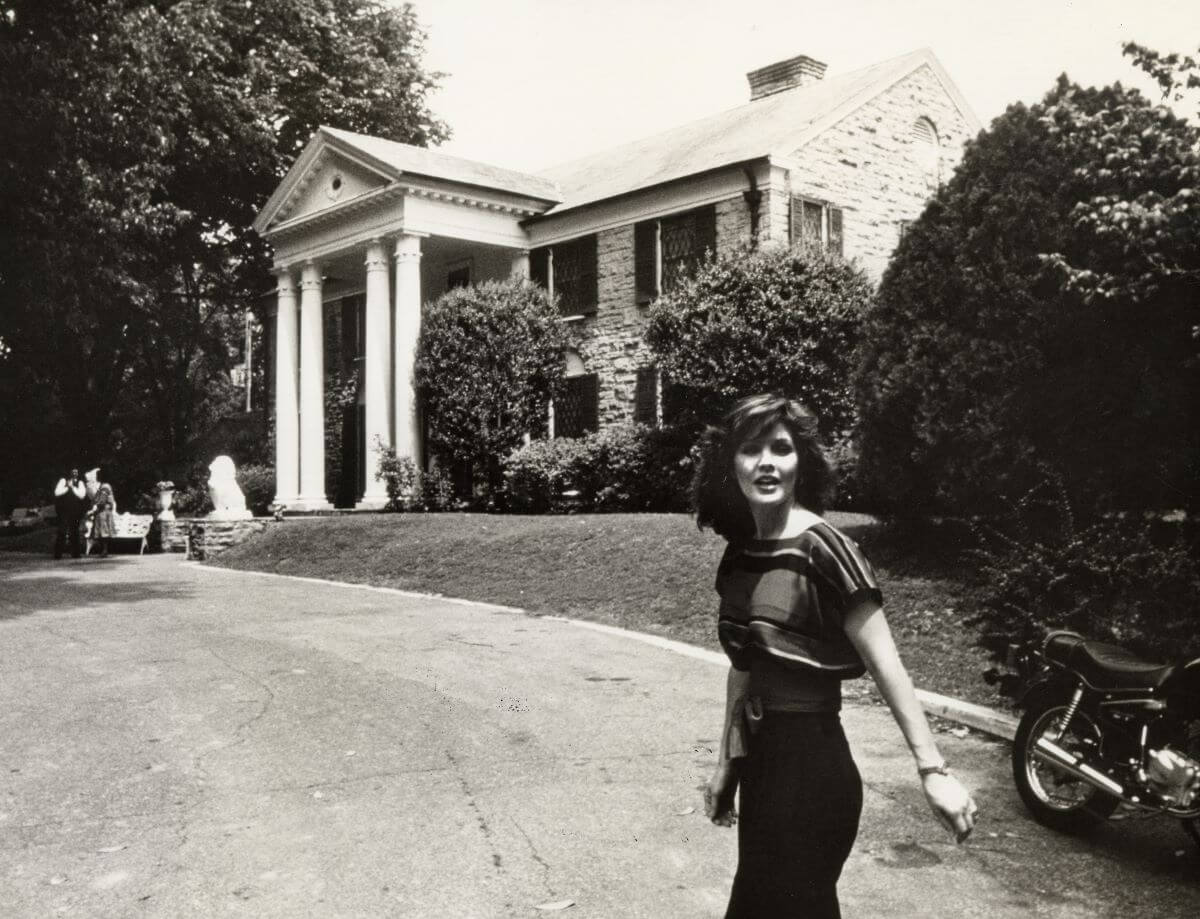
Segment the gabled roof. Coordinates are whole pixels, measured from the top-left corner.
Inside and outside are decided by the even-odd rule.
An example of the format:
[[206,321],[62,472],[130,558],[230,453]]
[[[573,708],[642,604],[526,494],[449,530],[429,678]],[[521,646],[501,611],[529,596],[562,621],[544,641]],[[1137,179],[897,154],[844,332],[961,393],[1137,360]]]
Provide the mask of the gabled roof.
[[320,126],[255,219],[254,227],[260,233],[266,232],[280,213],[286,213],[288,202],[303,185],[306,175],[316,162],[330,152],[347,157],[380,176],[385,183],[395,183],[404,176],[434,179],[473,187],[487,191],[506,193],[552,204],[562,199],[554,183],[547,179],[445,154],[406,144],[326,126]]
[[546,201],[559,201],[561,196],[553,182],[542,177],[510,170],[475,161],[452,156],[428,149],[330,127],[323,127],[319,130],[400,173],[406,173],[471,185],[481,188],[502,191]]
[[675,128],[541,171],[540,176],[557,184],[562,200],[548,215],[725,166],[770,157],[783,160],[821,132],[925,64],[929,65],[974,132],[979,130],[980,122],[930,50],[923,49],[855,71],[827,77],[805,86],[776,93],[726,111]]

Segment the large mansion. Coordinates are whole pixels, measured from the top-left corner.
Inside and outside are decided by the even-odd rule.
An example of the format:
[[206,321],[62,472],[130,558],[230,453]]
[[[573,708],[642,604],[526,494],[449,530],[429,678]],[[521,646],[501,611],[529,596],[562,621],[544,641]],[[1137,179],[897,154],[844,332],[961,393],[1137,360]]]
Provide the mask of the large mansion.
[[[571,392],[553,412],[552,435],[569,436],[624,419],[655,423],[662,418],[661,384],[642,336],[647,306],[707,249],[723,255],[743,246],[810,241],[854,258],[877,279],[903,232],[959,160],[964,142],[979,132],[979,122],[932,53],[922,50],[855,71],[827,76],[825,65],[804,55],[752,71],[747,104],[531,175],[325,126],[312,138],[254,223],[273,248],[278,281],[273,338],[277,502],[299,511],[327,508],[332,501],[372,509],[387,500],[376,476],[376,442],[423,461],[421,410],[411,379],[422,304],[457,285],[523,274],[555,292],[580,344],[565,357]],[[325,388],[329,379],[348,379],[356,369],[359,383],[347,433],[358,461],[346,464],[337,495],[327,493],[324,444]]]

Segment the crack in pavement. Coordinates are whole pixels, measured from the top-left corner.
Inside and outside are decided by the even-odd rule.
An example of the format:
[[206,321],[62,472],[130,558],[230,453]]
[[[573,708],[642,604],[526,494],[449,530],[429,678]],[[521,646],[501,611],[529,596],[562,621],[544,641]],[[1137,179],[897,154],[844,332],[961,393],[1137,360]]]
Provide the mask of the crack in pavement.
[[468,807],[474,813],[476,824],[480,829],[487,847],[491,850],[492,865],[497,873],[504,873],[504,868],[502,858],[496,847],[494,834],[485,816],[476,801],[475,794],[453,753],[447,749],[444,753],[452,768],[458,783],[466,798]]
[[556,894],[555,889],[550,882],[551,866],[541,857],[530,836],[515,818],[510,816],[510,820],[527,843],[533,860],[541,867],[543,875],[543,885],[548,895],[553,898]]
[[257,685],[267,693],[266,700],[250,700],[260,703],[260,708],[254,715],[238,724],[233,731],[235,739],[231,742],[215,749],[202,751],[194,760],[198,769],[202,770],[199,766],[199,761],[215,752],[227,750],[244,743],[246,739],[245,732],[253,725],[263,718],[272,707],[275,700],[275,693],[268,684],[242,669],[237,667],[223,657],[212,648],[205,648],[207,652],[232,672]]

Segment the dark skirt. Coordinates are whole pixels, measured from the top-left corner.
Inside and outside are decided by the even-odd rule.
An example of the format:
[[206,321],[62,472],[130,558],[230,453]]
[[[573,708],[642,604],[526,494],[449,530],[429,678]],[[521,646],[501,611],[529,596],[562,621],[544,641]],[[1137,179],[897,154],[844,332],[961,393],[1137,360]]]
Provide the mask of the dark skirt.
[[856,837],[862,806],[862,785],[837,713],[767,713],[750,744],[750,754],[740,763],[738,842],[739,860],[726,919],[839,919],[836,885]]

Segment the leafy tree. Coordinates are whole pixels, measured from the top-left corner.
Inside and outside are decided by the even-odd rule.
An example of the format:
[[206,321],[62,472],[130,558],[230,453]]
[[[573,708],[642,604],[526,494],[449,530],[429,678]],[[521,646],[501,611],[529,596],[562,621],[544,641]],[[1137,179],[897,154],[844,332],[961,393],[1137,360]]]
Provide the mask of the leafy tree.
[[[1063,78],[1036,106],[1013,105],[968,147],[961,166],[901,242],[866,320],[855,385],[861,420],[861,474],[880,499],[902,514],[987,512],[1042,479],[1047,464],[1061,474],[1076,507],[1195,507],[1198,446],[1196,416],[1197,369],[1190,340],[1198,292],[1195,275],[1159,271],[1146,275],[1149,226],[1139,221],[1120,221],[1117,235],[1082,217],[1080,208],[1106,197],[1129,201],[1177,196],[1196,181],[1196,130],[1166,110],[1119,86],[1084,90]],[[1112,275],[1112,283],[1081,283],[1104,272]],[[1200,246],[1193,228],[1190,246]]]
[[542,288],[517,279],[506,281],[490,281],[471,287],[453,289],[425,308],[414,370],[415,384],[425,392],[429,447],[440,459],[469,464],[486,475],[491,497],[501,495],[500,458],[509,455],[523,442],[524,436],[546,430],[549,401],[561,392],[564,373],[563,352],[569,343],[556,307]]
[[850,382],[851,363],[862,315],[871,297],[871,285],[863,271],[840,258],[811,249],[772,247],[705,263],[692,278],[656,301],[650,312],[645,338],[666,378],[699,392],[712,413],[746,395],[773,389],[801,400],[816,412],[827,435],[842,431],[852,423],[854,411]]
[[[249,228],[254,216],[312,132],[323,122],[423,146],[446,137],[446,127],[430,115],[425,100],[437,77],[421,68],[423,36],[412,9],[370,0],[35,0],[0,0],[0,116],[10,127],[0,159],[0,335],[12,352],[0,364],[0,388],[43,391],[51,409],[39,420],[59,449],[87,457],[162,462],[177,460],[196,430],[230,408],[229,388],[223,381],[234,356],[242,312],[270,285],[266,247]],[[8,479],[23,469],[4,469]]]
[[[1087,257],[1057,251],[1048,255],[1049,261],[1062,270],[1069,285],[1089,300],[1118,298],[1145,301],[1172,289],[1195,290],[1200,282],[1200,155],[1188,133],[1180,131],[1164,107],[1146,113],[1140,99],[1125,99],[1098,118],[1066,99],[1049,113],[1059,130],[1095,147],[1100,154],[1080,164],[1078,169],[1090,174],[1096,188],[1093,196],[1076,204],[1070,215],[1077,233],[1088,239]],[[1165,55],[1132,42],[1124,44],[1124,53],[1161,86],[1164,100],[1179,103],[1194,101],[1200,117],[1200,65],[1192,56]],[[1140,132],[1113,132],[1109,126],[1118,118],[1138,124]],[[1200,325],[1192,324],[1192,337],[1200,343]]]

